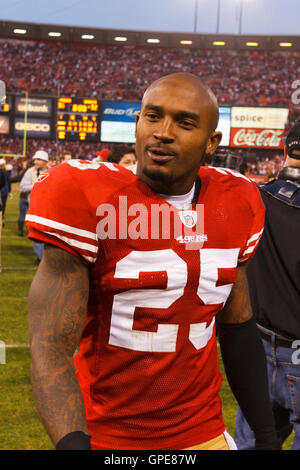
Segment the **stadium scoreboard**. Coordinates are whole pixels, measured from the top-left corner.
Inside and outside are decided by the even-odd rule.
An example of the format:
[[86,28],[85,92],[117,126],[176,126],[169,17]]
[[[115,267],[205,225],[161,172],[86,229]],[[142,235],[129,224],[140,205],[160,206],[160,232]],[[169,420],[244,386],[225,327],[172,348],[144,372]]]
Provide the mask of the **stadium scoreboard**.
[[10,105],[7,103],[2,103],[4,104],[0,104],[0,112],[6,112],[6,113],[10,111]]
[[0,102],[0,112],[3,113],[9,113],[12,109],[12,99],[13,99],[12,95],[6,95],[2,102]]
[[100,101],[96,99],[63,97],[59,97],[57,101],[56,133],[58,140],[73,141],[78,141],[99,142],[100,138]]
[[12,110],[13,112],[12,103],[12,99],[13,99],[12,95],[6,95],[0,103],[0,135],[4,135],[9,136],[11,135],[12,125]]

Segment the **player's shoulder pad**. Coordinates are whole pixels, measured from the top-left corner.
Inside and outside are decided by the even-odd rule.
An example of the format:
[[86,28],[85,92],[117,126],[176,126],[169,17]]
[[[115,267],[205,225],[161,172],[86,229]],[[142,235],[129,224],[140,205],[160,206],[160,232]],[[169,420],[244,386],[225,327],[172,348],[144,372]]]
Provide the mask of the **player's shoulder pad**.
[[238,172],[238,171],[227,168],[207,166],[200,168],[200,174],[199,172],[200,178],[207,175],[211,181],[220,182],[218,183],[233,185],[242,186],[251,188],[255,187],[256,189],[256,184],[250,179],[246,176]]
[[79,191],[87,187],[95,185],[99,185],[99,187],[107,187],[127,184],[136,179],[136,176],[130,171],[116,164],[108,162],[94,162],[86,160],[81,160],[73,159],[60,164],[42,173],[38,179],[35,186],[38,186],[38,183],[45,183],[50,186],[54,185],[57,187],[61,185],[65,188],[68,186]]
[[263,207],[262,200],[257,185],[250,179],[244,175],[234,170],[227,168],[206,166],[208,167],[202,167],[199,172],[200,178],[208,178],[209,184],[216,185],[216,190],[220,190],[221,192],[230,191],[238,201],[242,201],[251,207],[251,211],[255,212],[257,208]]
[[288,180],[278,179],[272,179],[265,184],[260,187],[260,192],[266,193],[290,206],[297,207],[295,208],[300,208],[300,185],[294,182]]

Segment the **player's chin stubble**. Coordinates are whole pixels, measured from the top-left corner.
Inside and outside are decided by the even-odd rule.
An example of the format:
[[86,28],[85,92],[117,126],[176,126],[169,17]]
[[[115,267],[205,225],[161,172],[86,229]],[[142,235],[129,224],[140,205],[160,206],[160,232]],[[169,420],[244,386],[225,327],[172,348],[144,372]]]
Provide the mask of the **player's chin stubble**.
[[146,166],[145,166],[142,171],[146,177],[151,179],[152,180],[156,181],[160,181],[164,183],[170,183],[174,182],[174,176],[172,172],[168,171],[163,171],[163,169],[159,167],[155,168],[150,168]]

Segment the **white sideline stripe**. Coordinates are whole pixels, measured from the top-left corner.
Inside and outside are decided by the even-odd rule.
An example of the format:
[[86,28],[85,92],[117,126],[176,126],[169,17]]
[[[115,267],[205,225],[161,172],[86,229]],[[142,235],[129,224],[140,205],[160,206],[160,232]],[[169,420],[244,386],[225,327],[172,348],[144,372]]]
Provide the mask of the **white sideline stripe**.
[[3,267],[2,265],[2,271],[34,271],[38,268],[36,267]]
[[[5,342],[4,341],[5,347],[5,348],[9,349],[8,348],[12,349],[17,348],[15,349],[20,348],[30,348],[30,345],[25,343],[23,343],[17,344],[19,343],[13,344],[5,344]],[[217,343],[217,347],[219,350],[220,346],[218,340]]]
[[248,240],[247,245],[248,245],[253,241],[257,240],[263,232],[264,229],[261,230],[261,231],[255,234]]
[[[4,349],[30,349],[30,344],[12,344],[8,344],[8,345],[4,343]],[[78,348],[77,348],[74,353],[73,356],[78,353]]]
[[15,235],[10,235],[4,234],[4,236],[2,231],[2,240],[4,239],[15,240],[24,241],[24,242],[28,241],[27,237],[25,234],[24,237],[20,237]]
[[97,253],[99,248],[93,245],[75,240],[54,232],[43,232],[45,233],[56,237],[60,239],[70,245],[74,247],[76,247],[83,250],[89,251],[93,253]]
[[97,234],[95,233],[84,230],[64,224],[48,219],[30,214],[27,214],[25,220],[28,221],[34,222],[39,224],[60,230],[70,233],[97,241]]

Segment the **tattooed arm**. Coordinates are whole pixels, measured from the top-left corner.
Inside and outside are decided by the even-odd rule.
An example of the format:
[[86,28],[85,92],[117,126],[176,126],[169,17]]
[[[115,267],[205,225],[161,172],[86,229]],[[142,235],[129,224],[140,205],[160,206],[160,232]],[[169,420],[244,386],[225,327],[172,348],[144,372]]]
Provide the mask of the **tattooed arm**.
[[223,309],[218,316],[217,320],[219,340],[225,371],[231,388],[245,417],[255,434],[255,450],[277,450],[278,446],[273,415],[269,397],[266,358],[262,342],[251,309],[245,265],[238,269],[237,280]]
[[80,339],[86,314],[89,286],[88,268],[77,258],[71,254],[59,248],[52,246],[45,246],[44,254],[31,286],[29,296],[29,332],[32,362],[31,367],[31,379],[37,409],[46,430],[55,445],[65,435],[74,431],[82,431],[87,433],[87,429],[84,406],[81,391],[75,373],[73,361],[73,355]]

